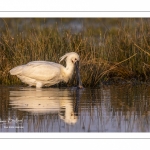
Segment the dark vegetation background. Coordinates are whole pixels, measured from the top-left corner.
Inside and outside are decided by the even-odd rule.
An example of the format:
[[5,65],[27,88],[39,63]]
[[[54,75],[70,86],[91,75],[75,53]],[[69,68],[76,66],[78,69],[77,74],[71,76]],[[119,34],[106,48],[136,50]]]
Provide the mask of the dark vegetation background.
[[[44,60],[58,62],[60,57],[66,53],[73,51],[79,54],[81,59],[80,66],[82,82],[85,87],[92,86],[90,87],[99,86],[102,84],[121,83],[149,82],[150,78],[149,76],[150,72],[150,18],[1,18],[0,21],[0,85],[19,85],[23,83],[15,76],[11,76],[8,71],[16,66],[24,64],[34,60]],[[75,78],[74,78],[67,84],[60,84],[63,85],[69,86],[76,83]],[[64,61],[63,65],[65,65]]]

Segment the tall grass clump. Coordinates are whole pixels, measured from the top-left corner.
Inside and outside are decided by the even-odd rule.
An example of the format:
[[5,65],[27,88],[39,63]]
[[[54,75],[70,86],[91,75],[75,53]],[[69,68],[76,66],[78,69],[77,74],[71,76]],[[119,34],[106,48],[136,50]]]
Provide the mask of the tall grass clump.
[[[16,66],[24,64],[30,62],[28,61],[41,60],[59,62],[59,58],[67,52],[73,51],[78,53],[81,59],[80,66],[82,81],[85,87],[90,86],[97,86],[104,82],[113,81],[113,82],[124,81],[130,81],[134,80],[139,81],[149,81],[150,65],[150,29],[149,27],[150,23],[149,19],[108,19],[93,19],[93,23],[95,20],[99,23],[96,27],[91,24],[87,24],[88,19],[82,21],[83,26],[80,32],[73,32],[71,28],[66,28],[66,27],[61,20],[59,24],[57,23],[47,25],[42,19],[2,19],[0,23],[2,24],[0,30],[0,84],[4,85],[4,84],[8,85],[21,84],[21,82],[16,76],[12,76],[9,74],[9,70]],[[75,78],[73,78],[67,85],[75,84]],[[109,21],[109,28],[108,24],[104,24]],[[104,25],[102,26],[100,24]]]

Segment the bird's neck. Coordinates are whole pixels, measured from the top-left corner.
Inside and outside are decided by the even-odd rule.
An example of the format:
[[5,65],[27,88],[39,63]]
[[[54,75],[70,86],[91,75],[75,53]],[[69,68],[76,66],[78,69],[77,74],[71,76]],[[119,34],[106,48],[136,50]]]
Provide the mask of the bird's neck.
[[74,71],[74,64],[70,61],[66,61],[66,66],[65,71],[66,75],[68,78],[69,80],[72,76]]

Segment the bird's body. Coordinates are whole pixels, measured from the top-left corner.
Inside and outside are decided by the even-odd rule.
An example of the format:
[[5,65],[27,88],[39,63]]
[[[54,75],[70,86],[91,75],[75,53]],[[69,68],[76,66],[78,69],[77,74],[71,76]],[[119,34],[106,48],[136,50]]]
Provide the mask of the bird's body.
[[44,61],[34,61],[32,62],[27,63],[29,64],[19,66],[14,68],[11,72],[12,75],[17,75],[18,78],[23,82],[29,85],[30,86],[42,87],[45,86],[50,86],[54,84],[56,84],[62,81],[63,81],[63,73],[64,67],[56,63]]
[[[12,75],[16,75],[21,81],[29,85],[30,86],[35,86],[38,88],[40,88],[46,86],[50,86],[58,83],[62,81],[64,82],[68,82],[69,78],[70,80],[73,74],[74,68],[74,67],[77,61],[79,61],[79,57],[77,53],[73,52],[70,52],[61,57],[61,61],[64,59],[66,59],[66,67],[65,67],[60,64],[52,62],[46,61],[32,61],[24,65],[21,65],[14,68],[10,70],[10,74]],[[81,86],[83,85],[78,85]],[[81,84],[81,81],[80,82]]]

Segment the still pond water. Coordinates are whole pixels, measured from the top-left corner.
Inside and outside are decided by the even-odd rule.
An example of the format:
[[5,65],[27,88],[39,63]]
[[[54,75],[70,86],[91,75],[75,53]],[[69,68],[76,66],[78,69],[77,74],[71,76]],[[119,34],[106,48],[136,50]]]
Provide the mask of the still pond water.
[[0,132],[150,132],[150,85],[138,85],[134,86],[130,85],[120,86],[111,85],[109,86],[103,86],[97,89],[86,88],[82,90],[78,90],[75,88],[45,88],[38,90],[34,88],[24,87],[0,87]]

